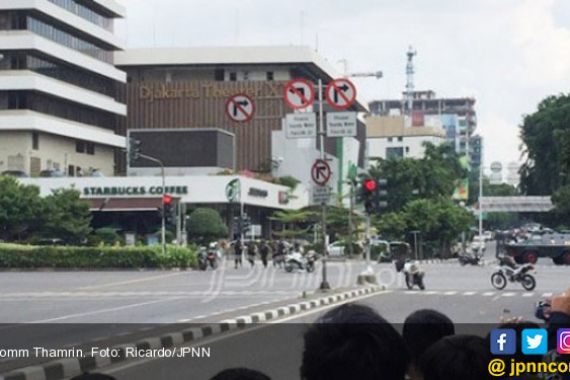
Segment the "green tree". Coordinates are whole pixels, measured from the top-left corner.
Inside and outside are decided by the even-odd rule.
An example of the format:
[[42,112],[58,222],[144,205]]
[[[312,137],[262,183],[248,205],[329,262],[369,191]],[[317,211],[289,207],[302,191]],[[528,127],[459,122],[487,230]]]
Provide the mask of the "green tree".
[[317,220],[317,213],[311,210],[305,209],[301,210],[280,210],[273,213],[271,220],[281,223],[283,227],[281,231],[274,231],[273,234],[278,237],[282,238],[291,239],[297,238],[306,234],[307,234],[310,225],[314,224]]
[[52,238],[60,238],[66,242],[76,244],[85,240],[92,230],[90,226],[91,220],[91,215],[88,202],[80,198],[80,194],[77,190],[69,189],[57,189],[50,195],[43,199],[45,209],[47,213],[46,222],[43,228],[42,235]]
[[378,218],[374,219],[374,225],[377,230],[382,237],[389,240],[406,240],[406,231],[408,231],[408,227],[406,215],[402,212],[391,212],[383,214]]
[[220,215],[216,210],[209,208],[198,208],[190,214],[187,225],[189,236],[200,244],[206,244],[217,239],[227,237],[228,233],[228,228],[224,223]]
[[11,177],[0,177],[0,239],[8,241],[21,241],[29,239],[40,231],[46,217],[46,213],[44,210],[44,203],[40,197],[38,188],[34,186],[24,185],[20,184],[17,180]]
[[532,114],[524,116],[520,132],[523,150],[526,160],[520,170],[521,178],[521,191],[527,195],[552,195],[562,186],[568,183],[568,164],[570,156],[570,95],[560,95],[547,97],[538,105],[538,109]]

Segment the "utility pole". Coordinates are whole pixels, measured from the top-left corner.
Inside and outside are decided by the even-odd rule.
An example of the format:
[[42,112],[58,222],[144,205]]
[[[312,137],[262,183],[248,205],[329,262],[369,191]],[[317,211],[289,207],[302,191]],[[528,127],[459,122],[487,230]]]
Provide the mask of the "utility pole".
[[349,230],[349,254],[352,259],[354,253],[353,240],[354,227],[353,224],[354,201],[354,181],[351,180],[349,185],[350,190],[349,197],[349,212],[348,216]]
[[161,242],[162,254],[165,255],[166,253],[166,216],[164,210],[165,210],[164,197],[166,193],[165,178],[165,170],[164,165],[162,161],[154,157],[139,153],[138,156],[145,159],[159,164],[161,168],[162,186],[162,196],[161,200],[162,206],[161,219]]
[[[323,256],[322,279],[320,290],[327,290],[331,289],[327,279],[327,272],[326,263],[327,259],[326,228],[327,203],[323,201],[322,208],[321,222],[322,224],[322,244]],[[319,130],[320,152],[320,156],[321,160],[326,160],[325,150],[325,136],[324,121],[323,98],[323,88],[322,79],[318,79],[319,116]]]

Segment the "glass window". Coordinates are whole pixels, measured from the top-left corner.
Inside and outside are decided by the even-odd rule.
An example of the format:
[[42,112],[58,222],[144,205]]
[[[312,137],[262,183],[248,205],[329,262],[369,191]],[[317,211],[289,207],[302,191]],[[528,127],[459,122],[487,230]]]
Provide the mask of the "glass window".
[[237,73],[235,72],[230,72],[229,76],[229,80],[232,81],[237,81]]
[[267,81],[273,81],[274,79],[274,73],[273,71],[269,71],[266,73],[266,77]]
[[403,137],[401,136],[398,137],[398,142],[402,142],[403,141]]
[[39,133],[37,132],[32,132],[32,149],[35,150],[39,150]]
[[95,153],[95,144],[93,143],[86,143],[86,153],[89,155],[94,155]]
[[49,0],[50,2],[63,8],[74,14],[79,16],[86,20],[107,30],[112,31],[113,27],[113,23],[112,19],[104,16],[98,13],[82,4],[77,3],[73,0]]
[[224,77],[225,73],[224,69],[216,69],[214,73],[214,77],[215,81],[224,81]]
[[85,153],[86,149],[85,142],[81,141],[76,141],[76,152],[79,153]]
[[404,157],[404,151],[402,147],[392,147],[390,148],[386,148],[386,157],[387,159],[394,158],[399,158]]

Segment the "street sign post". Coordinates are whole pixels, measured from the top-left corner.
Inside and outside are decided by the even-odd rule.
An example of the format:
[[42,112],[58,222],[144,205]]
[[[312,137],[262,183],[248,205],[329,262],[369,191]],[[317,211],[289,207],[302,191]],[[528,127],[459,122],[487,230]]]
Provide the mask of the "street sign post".
[[327,115],[327,124],[326,122],[327,130],[327,137],[353,137],[357,135],[357,118],[355,112],[328,112]]
[[286,115],[285,125],[286,137],[287,139],[310,138],[316,138],[317,122],[315,113],[294,113]]
[[330,166],[324,159],[317,159],[313,165],[311,169],[311,176],[314,183],[320,186],[323,186],[327,184],[331,177],[332,173]]
[[253,100],[247,95],[243,94],[237,94],[232,96],[227,100],[226,105],[226,113],[230,119],[236,122],[244,123],[251,121],[254,115],[255,111],[255,104]]
[[332,108],[339,110],[343,110],[347,109],[353,105],[356,100],[357,93],[356,88],[353,83],[349,80],[345,78],[340,78],[342,79],[337,79],[330,82],[325,91],[325,94],[327,102]]
[[314,85],[310,82],[304,79],[291,79],[286,85],[284,91],[284,99],[287,105],[293,109],[303,109],[308,107],[312,105],[315,98],[315,94]]

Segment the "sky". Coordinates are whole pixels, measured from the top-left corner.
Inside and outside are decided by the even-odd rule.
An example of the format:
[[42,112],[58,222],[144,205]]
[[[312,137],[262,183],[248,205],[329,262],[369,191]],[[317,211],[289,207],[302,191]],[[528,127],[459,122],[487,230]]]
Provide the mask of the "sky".
[[371,78],[355,79],[361,101],[401,97],[405,84],[406,51],[410,45],[417,51],[415,85],[417,90],[433,90],[441,97],[475,97],[478,122],[477,132],[484,137],[484,165],[497,161],[505,164],[521,161],[519,130],[523,115],[534,112],[539,102],[547,96],[568,92],[570,85],[570,0],[478,0],[468,1],[446,0],[242,0],[117,0],[127,8],[127,18],[118,22],[116,28],[129,47],[260,46],[283,45],[307,45],[315,49],[342,73],[347,69],[349,73],[382,70],[385,76],[379,80]]

